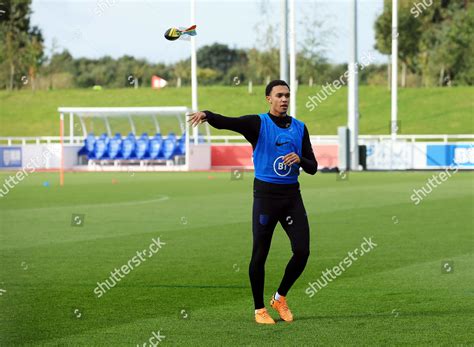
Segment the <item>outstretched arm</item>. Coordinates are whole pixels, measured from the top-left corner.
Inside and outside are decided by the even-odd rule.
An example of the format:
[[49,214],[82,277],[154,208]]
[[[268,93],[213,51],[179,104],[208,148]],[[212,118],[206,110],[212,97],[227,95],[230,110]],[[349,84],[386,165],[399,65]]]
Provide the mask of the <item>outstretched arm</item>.
[[206,122],[207,122],[216,129],[225,129],[237,132],[243,135],[252,145],[255,149],[259,134],[261,121],[258,115],[249,115],[238,117],[227,117],[208,111],[202,111],[189,115],[190,119],[188,121],[193,126]]

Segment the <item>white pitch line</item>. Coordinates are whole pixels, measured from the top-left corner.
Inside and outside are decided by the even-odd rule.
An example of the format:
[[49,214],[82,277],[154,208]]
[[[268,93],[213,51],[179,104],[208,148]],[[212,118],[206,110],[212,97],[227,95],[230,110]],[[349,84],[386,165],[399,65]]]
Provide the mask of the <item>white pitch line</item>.
[[26,208],[22,209],[17,208],[9,210],[10,209],[4,209],[3,212],[14,212],[35,211],[39,211],[51,209],[58,209],[71,208],[75,209],[80,208],[88,208],[105,207],[128,206],[132,206],[151,203],[159,202],[163,202],[169,200],[169,196],[161,195],[158,199],[142,200],[138,200],[125,202],[107,203],[90,204],[74,205],[55,206],[34,208]]

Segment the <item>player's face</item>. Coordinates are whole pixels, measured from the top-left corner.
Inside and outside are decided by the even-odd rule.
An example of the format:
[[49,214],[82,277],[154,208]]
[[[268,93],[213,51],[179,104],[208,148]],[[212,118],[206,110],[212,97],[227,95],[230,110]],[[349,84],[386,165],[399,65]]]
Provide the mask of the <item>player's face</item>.
[[286,114],[288,108],[290,96],[290,92],[287,86],[280,85],[273,88],[269,96],[266,97],[270,105],[270,109],[271,113],[277,115],[281,115]]

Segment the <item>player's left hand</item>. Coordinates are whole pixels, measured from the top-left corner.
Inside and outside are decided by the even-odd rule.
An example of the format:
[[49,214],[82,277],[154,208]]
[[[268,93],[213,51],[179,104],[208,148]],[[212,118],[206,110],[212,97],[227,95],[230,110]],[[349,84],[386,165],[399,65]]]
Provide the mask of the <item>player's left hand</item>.
[[283,157],[283,163],[286,165],[290,166],[294,164],[298,164],[301,162],[300,157],[295,153],[293,152],[288,154]]

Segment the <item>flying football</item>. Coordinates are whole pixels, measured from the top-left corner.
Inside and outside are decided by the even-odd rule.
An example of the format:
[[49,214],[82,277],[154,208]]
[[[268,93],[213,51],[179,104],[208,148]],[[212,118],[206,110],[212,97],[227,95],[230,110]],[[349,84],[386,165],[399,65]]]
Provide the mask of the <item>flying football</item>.
[[174,41],[180,39],[189,40],[191,36],[195,36],[197,35],[196,30],[196,25],[194,25],[188,28],[171,28],[166,31],[164,35],[164,36],[167,40]]

